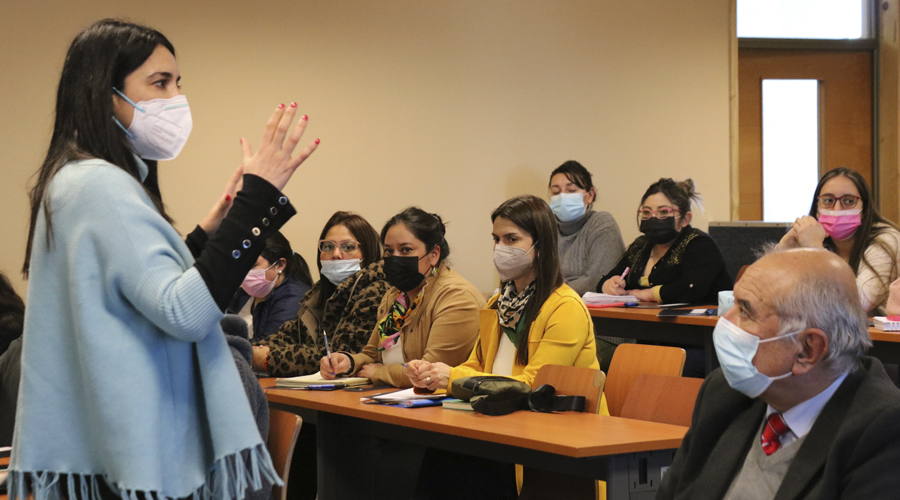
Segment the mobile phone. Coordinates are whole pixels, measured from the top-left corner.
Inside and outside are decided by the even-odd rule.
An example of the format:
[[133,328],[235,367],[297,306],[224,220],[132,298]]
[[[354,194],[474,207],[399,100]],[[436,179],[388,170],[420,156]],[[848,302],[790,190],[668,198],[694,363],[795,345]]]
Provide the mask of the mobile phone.
[[389,388],[389,386],[381,385],[361,385],[363,386],[345,387],[344,389],[345,391],[356,392],[365,392]]

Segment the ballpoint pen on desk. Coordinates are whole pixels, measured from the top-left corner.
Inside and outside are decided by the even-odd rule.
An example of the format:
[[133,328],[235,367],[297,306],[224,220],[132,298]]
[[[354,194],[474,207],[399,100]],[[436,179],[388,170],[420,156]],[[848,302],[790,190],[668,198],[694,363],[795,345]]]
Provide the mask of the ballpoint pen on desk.
[[322,333],[323,337],[330,366],[331,366],[332,370],[332,376],[335,376],[334,367],[331,357],[331,351],[326,331],[323,328]]

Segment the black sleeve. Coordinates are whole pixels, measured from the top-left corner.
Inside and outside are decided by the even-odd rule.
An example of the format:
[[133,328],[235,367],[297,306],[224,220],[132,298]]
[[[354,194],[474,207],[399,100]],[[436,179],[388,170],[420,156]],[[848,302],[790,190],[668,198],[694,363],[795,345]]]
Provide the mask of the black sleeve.
[[615,267],[611,270],[604,276],[600,280],[597,284],[596,288],[596,292],[602,293],[602,288],[604,283],[608,280],[615,275],[621,275],[628,266],[628,252],[626,252],[618,262]]
[[204,230],[203,231],[199,225],[186,237],[185,242],[195,260],[199,257],[209,238]]
[[246,173],[243,177],[243,188],[237,194],[232,207],[213,237],[209,239],[196,259],[195,266],[204,280],[218,306],[224,311],[249,270],[252,268],[265,246],[265,241],[296,213],[295,209],[280,191],[262,178]]
[[661,286],[660,295],[664,303],[684,302],[693,303],[700,303],[708,294],[716,278],[722,273],[725,268],[724,258],[714,240],[707,236],[699,236],[689,243],[682,257],[681,278]]

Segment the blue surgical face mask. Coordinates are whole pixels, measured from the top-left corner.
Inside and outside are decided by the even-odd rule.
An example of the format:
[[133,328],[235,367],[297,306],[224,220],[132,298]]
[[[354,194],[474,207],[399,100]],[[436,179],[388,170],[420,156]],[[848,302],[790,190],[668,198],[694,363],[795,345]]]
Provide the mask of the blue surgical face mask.
[[322,260],[320,272],[332,283],[337,286],[349,277],[360,271],[360,259],[343,259],[341,260]]
[[759,372],[753,363],[759,344],[769,342],[782,340],[802,332],[798,331],[762,340],[758,337],[749,333],[722,317],[718,321],[713,333],[713,339],[719,362],[726,380],[732,388],[752,398],[756,398],[766,390],[773,381],[783,379],[791,376],[792,372],[774,377],[770,377]]
[[584,196],[588,193],[561,193],[550,197],[550,208],[561,222],[569,222],[575,220],[584,215],[586,208],[584,201]]

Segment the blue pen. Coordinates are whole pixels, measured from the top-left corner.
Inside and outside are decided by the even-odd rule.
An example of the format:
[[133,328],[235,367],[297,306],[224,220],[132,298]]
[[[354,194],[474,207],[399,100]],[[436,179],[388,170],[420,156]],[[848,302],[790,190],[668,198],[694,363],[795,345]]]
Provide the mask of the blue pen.
[[334,367],[331,357],[331,351],[329,343],[327,338],[327,334],[325,330],[323,328],[322,332],[326,348],[328,360],[332,368],[332,376],[335,376]]

